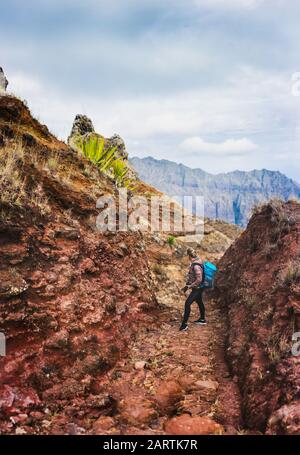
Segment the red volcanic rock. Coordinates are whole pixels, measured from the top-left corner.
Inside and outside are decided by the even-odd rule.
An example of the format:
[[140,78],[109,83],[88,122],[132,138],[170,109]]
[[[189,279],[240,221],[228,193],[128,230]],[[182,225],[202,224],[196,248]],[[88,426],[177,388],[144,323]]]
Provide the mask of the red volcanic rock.
[[5,385],[1,387],[0,396],[0,408],[2,411],[8,408],[11,408],[13,404],[15,399],[15,395],[12,388],[10,386],[6,385]]
[[196,381],[194,385],[195,389],[199,390],[201,394],[202,393],[206,393],[215,392],[218,388],[219,385],[218,382],[210,380],[199,380],[201,381]]
[[146,368],[147,362],[143,361],[137,361],[134,366],[136,370],[142,370]]
[[267,433],[271,434],[288,435],[300,435],[300,401],[298,401],[282,407],[274,413],[268,422],[268,429]]
[[151,301],[149,302],[142,302],[138,303],[137,308],[139,311],[144,312],[148,312],[152,310],[156,307],[156,303],[155,301]]
[[300,420],[300,409],[298,404],[300,385],[300,365],[299,358],[292,355],[291,349],[295,342],[292,338],[294,333],[300,331],[300,274],[299,251],[300,216],[300,204],[293,201],[287,202],[273,201],[264,206],[252,216],[247,228],[227,251],[219,263],[219,271],[216,281],[215,292],[222,310],[228,312],[229,324],[229,334],[227,355],[233,372],[242,394],[243,413],[246,425],[252,430],[265,432],[269,421],[270,429],[280,433],[293,434]]
[[166,434],[173,435],[207,435],[222,434],[223,430],[223,427],[208,417],[201,417],[197,416],[193,417],[188,414],[182,414],[181,416],[175,417],[167,421],[164,426]]
[[94,273],[98,271],[97,267],[96,267],[94,262],[89,258],[85,258],[80,265],[80,271],[83,273]]
[[[139,251],[141,240],[141,233],[123,232],[102,234],[96,230],[96,202],[100,194],[116,194],[114,183],[88,161],[51,135],[46,128],[33,119],[28,109],[19,99],[2,96],[0,100],[0,136],[8,127],[11,133],[7,146],[14,150],[28,129],[35,139],[34,151],[27,143],[22,150],[22,157],[14,159],[22,186],[22,202],[0,208],[2,213],[7,212],[0,220],[0,314],[1,330],[7,338],[8,355],[0,358],[0,432],[15,432],[9,419],[10,415],[27,414],[33,420],[31,431],[45,433],[57,431],[66,435],[70,430],[64,412],[73,408],[79,428],[84,427],[87,409],[85,401],[91,392],[99,393],[103,375],[127,354],[130,344],[140,326],[147,323],[146,315],[137,311],[138,303],[146,303],[150,312],[157,309],[147,257]],[[43,424],[32,413],[47,409],[62,418],[53,425]],[[133,292],[131,284],[133,277],[142,285]],[[105,402],[101,412],[112,407],[111,402]],[[92,408],[93,418],[100,417],[98,409]],[[72,176],[72,184],[66,175],[66,169]],[[152,414],[145,405],[145,413]],[[1,148],[1,158],[5,151]],[[47,165],[53,160],[51,168]]]
[[50,339],[45,342],[45,347],[49,349],[61,349],[65,348],[69,346],[70,340],[69,334],[67,330],[61,330],[61,331],[53,335]]
[[37,394],[31,389],[25,389],[21,390],[7,385],[0,385],[0,409],[2,415],[10,415],[17,414],[21,413],[21,410],[26,410],[34,408],[40,404],[40,400]]
[[167,381],[162,383],[156,391],[155,396],[155,400],[160,411],[164,414],[169,414],[173,412],[183,396],[183,391],[181,387],[178,382],[174,381]]
[[119,416],[119,420],[127,424],[135,426],[139,426],[148,425],[152,422],[157,419],[158,415],[154,403],[146,399],[139,397],[129,397],[120,402]]
[[93,433],[96,434],[102,434],[113,427],[115,423],[113,418],[108,416],[103,416],[96,420],[93,425]]

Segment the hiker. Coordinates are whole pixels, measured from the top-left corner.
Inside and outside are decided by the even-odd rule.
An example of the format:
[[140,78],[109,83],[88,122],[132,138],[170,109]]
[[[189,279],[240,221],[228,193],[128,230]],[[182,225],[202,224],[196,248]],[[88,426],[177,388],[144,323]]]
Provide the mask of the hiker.
[[206,325],[205,312],[205,307],[203,301],[203,296],[204,288],[200,287],[204,278],[203,273],[203,264],[201,260],[196,253],[192,248],[188,248],[187,253],[191,261],[187,279],[186,285],[181,291],[185,292],[190,289],[192,291],[186,300],[185,305],[184,314],[182,323],[180,327],[180,331],[184,331],[188,329],[187,323],[190,315],[191,307],[192,303],[196,302],[198,305],[200,313],[200,318],[194,322],[199,325]]

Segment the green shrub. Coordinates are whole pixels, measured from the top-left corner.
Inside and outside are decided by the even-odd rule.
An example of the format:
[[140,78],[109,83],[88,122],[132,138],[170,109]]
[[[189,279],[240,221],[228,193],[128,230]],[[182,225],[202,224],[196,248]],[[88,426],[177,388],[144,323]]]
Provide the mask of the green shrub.
[[116,182],[117,186],[121,185],[127,181],[127,175],[129,170],[126,164],[121,158],[114,160],[112,164],[112,170],[114,179]]
[[105,148],[105,143],[104,139],[96,136],[91,136],[89,139],[80,141],[78,146],[81,148],[83,155],[87,158],[98,167],[101,172],[107,172],[111,173],[114,180],[117,186],[123,186],[131,190],[134,190],[132,179],[128,178],[129,169],[126,163],[120,158],[116,158],[115,154],[117,147],[110,149]]
[[115,159],[115,155],[116,147],[109,149],[105,149],[105,143],[104,139],[99,138],[96,136],[92,136],[87,140],[81,141],[79,145],[81,149],[84,156],[89,159],[98,167],[101,172],[104,172],[111,168]]
[[171,235],[170,235],[167,240],[168,245],[171,247],[173,247],[175,245],[176,241],[175,237]]

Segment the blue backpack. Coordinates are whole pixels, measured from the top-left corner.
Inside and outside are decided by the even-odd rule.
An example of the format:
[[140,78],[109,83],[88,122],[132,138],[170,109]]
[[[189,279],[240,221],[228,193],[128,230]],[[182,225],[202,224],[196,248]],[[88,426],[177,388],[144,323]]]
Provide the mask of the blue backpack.
[[200,288],[207,289],[213,288],[215,275],[218,269],[215,265],[207,261],[202,264],[198,264],[202,266],[203,273],[203,277],[202,282],[200,286]]
[[214,284],[214,279],[217,271],[217,267],[213,264],[207,261],[202,264],[197,262],[192,263],[192,267],[196,265],[200,265],[203,271],[203,276],[201,285],[199,287],[203,289],[209,289],[213,288]]

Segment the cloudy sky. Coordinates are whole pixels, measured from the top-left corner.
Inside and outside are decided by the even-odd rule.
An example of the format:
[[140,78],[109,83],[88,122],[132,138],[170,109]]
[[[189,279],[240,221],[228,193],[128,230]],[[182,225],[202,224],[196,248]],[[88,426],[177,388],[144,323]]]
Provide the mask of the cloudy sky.
[[65,139],[69,133],[75,114],[82,113],[91,117],[97,130],[107,136],[118,133],[125,139],[130,156],[151,156],[173,160],[214,173],[265,168],[279,170],[300,182],[300,98],[292,95],[292,75],[300,71],[300,0],[25,0],[11,0],[1,4],[0,21],[0,62],[10,82],[10,90],[27,100],[32,112],[58,136]]

